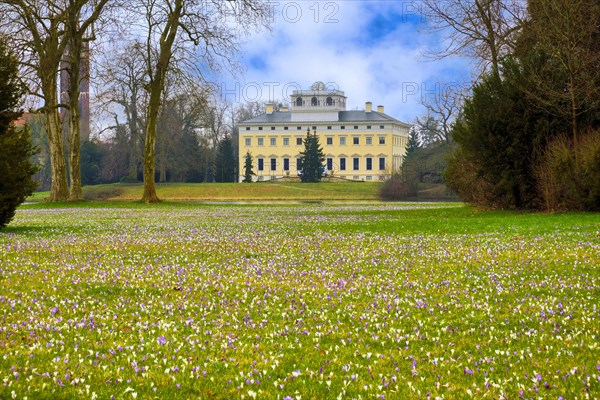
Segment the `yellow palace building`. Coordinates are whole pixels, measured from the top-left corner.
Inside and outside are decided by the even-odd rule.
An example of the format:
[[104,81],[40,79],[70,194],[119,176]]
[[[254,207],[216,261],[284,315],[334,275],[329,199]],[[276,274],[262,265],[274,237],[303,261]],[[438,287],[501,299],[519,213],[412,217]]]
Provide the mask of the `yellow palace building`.
[[326,174],[331,177],[354,180],[374,181],[387,179],[400,168],[407,144],[410,125],[399,121],[385,114],[383,105],[374,110],[371,102],[366,102],[364,110],[346,110],[346,98],[343,91],[335,90],[326,90],[324,84],[317,81],[310,90],[294,90],[291,97],[291,108],[282,108],[276,111],[274,104],[266,104],[266,113],[239,123],[239,162],[240,180],[243,179],[245,156],[249,151],[253,158],[254,179],[259,181],[272,180],[287,177],[296,177],[301,169],[300,154],[304,149],[303,141],[309,129],[312,135],[316,130],[325,158]]

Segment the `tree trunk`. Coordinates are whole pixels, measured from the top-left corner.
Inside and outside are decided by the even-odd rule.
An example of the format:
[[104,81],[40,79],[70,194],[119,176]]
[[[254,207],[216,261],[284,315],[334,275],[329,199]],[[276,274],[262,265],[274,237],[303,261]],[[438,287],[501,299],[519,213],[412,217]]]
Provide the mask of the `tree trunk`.
[[[577,99],[575,93],[575,79],[572,73],[570,76],[570,87],[571,113],[572,127],[573,145],[575,160],[578,161],[578,125],[577,121],[578,117],[578,106]],[[571,72],[571,70],[568,71]]]
[[45,115],[45,119],[51,166],[51,189],[48,201],[52,202],[59,201],[67,201],[69,194],[61,124],[58,108],[58,94],[57,90],[59,65],[63,50],[58,35],[57,20],[52,20],[49,27],[50,33],[46,38],[41,39],[35,30],[33,36],[40,38],[36,51],[39,56],[39,64],[36,71],[40,81],[44,102],[43,111]]
[[[183,0],[176,0],[173,10],[169,14],[167,22],[160,39],[160,48],[155,70],[150,83],[150,97],[147,110],[147,122],[144,155],[144,190],[142,201],[146,203],[159,202],[155,187],[155,148],[156,140],[157,122],[160,105],[161,96],[167,71],[172,53],[172,47],[177,34],[180,19],[183,8]],[[152,61],[148,59],[148,64]]]
[[138,123],[137,98],[137,91],[133,90],[130,100],[129,106],[131,111],[129,117],[130,143],[129,172],[128,174],[129,180],[137,181],[138,165]]
[[49,73],[42,78],[42,89],[45,100],[44,109],[51,165],[51,178],[52,182],[50,196],[48,200],[52,202],[57,201],[67,201],[69,196],[69,192],[67,180],[66,166],[59,113],[58,112],[57,89],[57,80],[56,75],[58,68],[56,68],[54,74]]
[[148,119],[146,131],[144,154],[144,191],[142,201],[146,203],[153,203],[159,201],[155,187],[155,153],[156,131],[157,119],[160,102],[160,90],[151,90],[150,100],[148,106]]
[[81,55],[82,47],[80,38],[72,38],[69,50],[69,88],[68,92],[69,112],[69,151],[69,165],[71,181],[69,197],[69,201],[78,201],[83,200],[81,181],[80,142],[80,120],[79,99],[80,91],[79,87],[80,75]]

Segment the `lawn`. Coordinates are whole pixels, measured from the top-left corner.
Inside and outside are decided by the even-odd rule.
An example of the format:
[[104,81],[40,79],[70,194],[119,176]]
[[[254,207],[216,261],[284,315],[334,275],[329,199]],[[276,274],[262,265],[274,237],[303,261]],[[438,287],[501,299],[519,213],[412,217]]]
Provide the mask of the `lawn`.
[[0,233],[0,350],[0,398],[58,399],[79,398],[257,399],[552,398],[595,398],[600,391],[600,214],[523,214],[506,212],[480,213],[459,204],[390,204],[210,205],[163,203],[152,206],[123,202],[89,203],[74,205],[31,204],[21,207],[14,222]]
[[[173,201],[254,201],[258,200],[281,201],[364,200],[377,200],[380,182],[336,182],[306,183],[276,181],[247,184],[237,183],[211,183],[195,184],[177,183],[157,184],[157,193],[162,200]],[[85,198],[91,200],[136,201],[142,198],[143,188],[142,184],[107,184],[103,185],[84,186],[83,190]],[[28,201],[41,201],[48,196],[49,192],[37,192]]]
[[[380,182],[340,181],[313,183],[304,183],[284,181],[263,182],[250,184],[236,183],[175,183],[157,184],[157,195],[163,200],[167,201],[200,202],[220,202],[287,201],[371,201],[379,199]],[[113,201],[137,201],[142,198],[143,188],[142,184],[130,184],[118,183],[87,186],[83,188],[84,197],[88,200]],[[444,185],[436,184],[422,184],[416,200],[425,201],[457,201],[456,197],[447,190]],[[40,202],[49,196],[49,192],[36,192],[27,201],[32,202]]]

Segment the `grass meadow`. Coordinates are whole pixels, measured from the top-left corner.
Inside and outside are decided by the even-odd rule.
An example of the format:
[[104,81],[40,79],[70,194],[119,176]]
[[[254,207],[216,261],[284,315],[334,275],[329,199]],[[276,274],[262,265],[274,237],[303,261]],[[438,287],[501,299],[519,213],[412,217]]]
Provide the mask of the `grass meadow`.
[[338,204],[221,205],[166,203],[149,206],[137,203],[89,202],[73,205],[32,204],[21,207],[14,221],[0,233],[0,399],[60,399],[391,399],[426,398],[591,399],[600,397],[600,214],[523,214],[507,212],[480,213],[459,204],[380,203]]
[[[169,183],[157,184],[157,193],[161,199],[169,201],[299,201],[348,200],[352,201],[377,200],[380,182],[356,182],[352,181],[342,182],[305,183],[278,181],[269,181],[260,183],[246,184],[218,183]],[[140,183],[129,184],[119,183],[87,186],[83,188],[84,197],[89,200],[136,201],[142,199],[143,187]],[[49,192],[36,192],[27,200],[37,202],[49,196]]]

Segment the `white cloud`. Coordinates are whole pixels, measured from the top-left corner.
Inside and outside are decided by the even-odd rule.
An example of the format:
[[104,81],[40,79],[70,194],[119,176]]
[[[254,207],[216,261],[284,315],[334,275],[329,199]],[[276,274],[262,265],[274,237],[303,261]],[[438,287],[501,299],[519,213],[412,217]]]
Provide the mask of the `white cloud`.
[[[273,8],[275,20],[272,32],[262,32],[253,36],[244,47],[242,63],[248,68],[239,84],[242,102],[246,94],[256,98],[256,86],[262,87],[261,100],[282,100],[285,84],[295,83],[305,90],[315,81],[334,82],[348,96],[348,108],[363,108],[365,101],[385,105],[387,114],[409,123],[424,112],[418,101],[423,90],[431,92],[442,87],[437,82],[454,81],[455,77],[450,75],[452,68],[463,66],[460,61],[448,60],[441,62],[422,62],[421,51],[435,39],[417,31],[423,24],[415,14],[409,3],[382,1],[352,1],[338,2],[286,1],[282,0]],[[280,85],[269,91],[268,82],[276,82]],[[227,83],[227,88],[234,89],[234,83]]]

